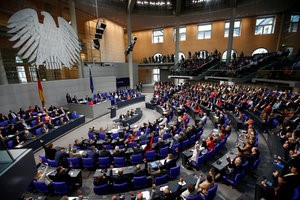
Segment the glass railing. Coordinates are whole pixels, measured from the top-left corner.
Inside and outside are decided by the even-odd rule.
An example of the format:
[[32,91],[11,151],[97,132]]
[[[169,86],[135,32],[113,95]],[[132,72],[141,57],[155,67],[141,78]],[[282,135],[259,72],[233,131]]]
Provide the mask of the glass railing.
[[0,140],[0,175],[1,173],[1,172],[7,168],[7,166],[9,166],[14,160],[14,159],[11,154],[10,151],[11,150],[8,150],[6,146],[2,140]]

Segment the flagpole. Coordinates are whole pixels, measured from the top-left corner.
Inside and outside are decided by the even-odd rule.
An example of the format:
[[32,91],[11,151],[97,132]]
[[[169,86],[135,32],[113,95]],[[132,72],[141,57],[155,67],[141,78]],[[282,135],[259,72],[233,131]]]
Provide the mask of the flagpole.
[[39,80],[37,80],[38,84],[38,90],[40,101],[41,99],[42,107],[46,106],[45,105],[45,99],[43,90],[42,85],[39,74],[38,68],[37,64],[35,68],[36,68],[37,79]]

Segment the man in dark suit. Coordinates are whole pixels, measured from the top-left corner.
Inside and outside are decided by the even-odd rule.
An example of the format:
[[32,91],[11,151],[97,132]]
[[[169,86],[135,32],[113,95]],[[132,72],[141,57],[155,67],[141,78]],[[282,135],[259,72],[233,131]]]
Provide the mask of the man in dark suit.
[[16,118],[17,116],[17,114],[11,110],[10,109],[8,116],[8,117],[10,121]]
[[112,159],[112,156],[110,152],[108,150],[107,152],[106,146],[103,146],[101,151],[99,153],[99,157],[110,157],[108,158]]
[[128,176],[123,174],[123,169],[121,168],[118,169],[118,175],[113,175],[112,172],[113,166],[110,167],[110,172],[111,182],[115,184],[119,184],[127,182],[128,183],[130,179],[129,178]]
[[156,152],[159,152],[160,149],[166,147],[166,145],[162,138],[159,138],[157,143],[155,147]]
[[145,160],[144,163],[145,161],[145,165],[144,169],[141,168],[141,164],[138,164],[137,163],[136,168],[133,174],[133,177],[147,176],[148,174],[147,166],[147,162]]
[[113,157],[125,157],[125,155],[124,151],[120,150],[118,145],[117,147],[116,145],[114,152],[113,153]]
[[94,161],[96,163],[98,159],[99,155],[95,146],[91,146],[91,148],[87,153],[87,158],[92,158]]
[[47,145],[45,145],[43,140],[40,140],[41,143],[45,151],[45,156],[47,159],[54,160],[55,156],[57,150],[53,148],[53,144],[51,143],[46,146]]

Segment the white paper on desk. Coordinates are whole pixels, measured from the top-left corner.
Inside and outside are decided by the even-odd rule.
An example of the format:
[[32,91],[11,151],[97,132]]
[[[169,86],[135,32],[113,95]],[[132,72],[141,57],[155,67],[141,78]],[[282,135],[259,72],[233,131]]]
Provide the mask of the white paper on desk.
[[165,164],[165,160],[160,160],[160,162],[163,166]]
[[148,200],[150,200],[150,192],[148,191],[143,191],[141,192],[143,195],[143,199]]
[[22,145],[19,145],[15,146],[15,148],[20,148],[24,146]]
[[161,188],[160,186],[160,191],[162,191],[162,192],[167,188],[169,187],[167,186],[162,186]]
[[85,151],[79,151],[79,153],[81,156],[84,152]]
[[185,181],[181,182],[179,180],[178,184],[182,186],[186,185],[186,182]]

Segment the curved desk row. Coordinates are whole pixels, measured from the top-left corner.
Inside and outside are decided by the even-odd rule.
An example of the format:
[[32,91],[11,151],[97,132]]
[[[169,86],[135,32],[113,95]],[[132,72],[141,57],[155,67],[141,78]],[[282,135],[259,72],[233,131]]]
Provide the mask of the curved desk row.
[[143,115],[142,110],[137,110],[137,111],[132,117],[128,118],[125,119],[121,121],[121,122],[123,126],[124,127],[125,127],[129,124],[130,125],[135,123],[141,119]]

